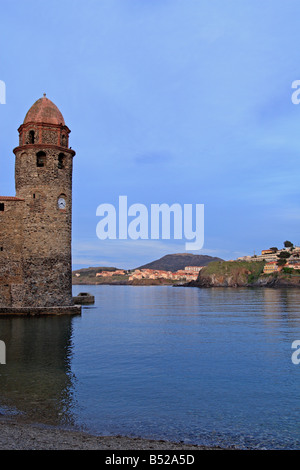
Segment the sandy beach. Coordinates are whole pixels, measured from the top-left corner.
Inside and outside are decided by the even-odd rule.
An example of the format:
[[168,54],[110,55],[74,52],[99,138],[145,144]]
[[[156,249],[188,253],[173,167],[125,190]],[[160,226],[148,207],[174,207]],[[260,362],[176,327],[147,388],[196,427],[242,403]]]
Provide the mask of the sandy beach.
[[84,432],[67,430],[30,423],[22,423],[16,418],[6,417],[0,416],[0,450],[195,450],[215,450],[221,448],[213,448],[165,441],[126,437],[122,436],[94,436]]

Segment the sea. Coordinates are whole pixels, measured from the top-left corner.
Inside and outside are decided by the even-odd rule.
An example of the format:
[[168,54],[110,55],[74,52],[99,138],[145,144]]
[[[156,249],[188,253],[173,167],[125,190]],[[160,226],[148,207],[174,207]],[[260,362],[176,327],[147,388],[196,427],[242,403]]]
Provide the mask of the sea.
[[253,449],[300,449],[300,365],[296,349],[300,347],[300,290],[291,288],[282,289],[260,288],[204,288],[161,286],[102,286],[73,286],[74,296],[83,290],[95,296],[95,304],[83,307],[82,316],[0,317],[0,339],[6,344],[6,364],[0,364],[0,413],[42,425],[81,430],[98,435],[122,435],[228,448]]

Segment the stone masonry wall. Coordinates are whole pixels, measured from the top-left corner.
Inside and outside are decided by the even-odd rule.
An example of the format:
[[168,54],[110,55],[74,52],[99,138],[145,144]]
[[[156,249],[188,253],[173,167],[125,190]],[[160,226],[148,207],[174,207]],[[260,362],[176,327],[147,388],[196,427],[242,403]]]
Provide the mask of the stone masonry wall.
[[[62,124],[59,116],[59,124],[44,124],[31,121],[19,127],[19,146],[14,151],[16,157],[15,172],[16,197],[0,198],[1,207],[0,214],[0,307],[41,307],[72,306],[71,230],[72,226],[72,170],[74,151],[68,148],[70,130]],[[60,208],[57,201],[62,197],[65,201],[65,207]]]
[[13,303],[17,305],[22,304],[24,291],[23,287],[23,270],[22,259],[23,237],[23,215],[24,201],[10,200],[12,201],[2,200],[0,201],[4,206],[4,211],[0,211],[0,306],[11,306]]
[[[39,145],[38,148],[29,148],[25,151],[21,150],[16,153],[16,168],[15,175],[17,196],[24,199],[23,252],[24,285],[24,306],[41,306],[72,305],[71,247],[72,181],[72,163],[73,155],[65,149],[57,149]],[[37,151],[46,153],[45,167],[37,167],[36,160]],[[59,209],[58,204],[59,197],[64,197],[67,207],[63,210]],[[59,164],[59,155],[64,154],[64,164],[62,169]]]

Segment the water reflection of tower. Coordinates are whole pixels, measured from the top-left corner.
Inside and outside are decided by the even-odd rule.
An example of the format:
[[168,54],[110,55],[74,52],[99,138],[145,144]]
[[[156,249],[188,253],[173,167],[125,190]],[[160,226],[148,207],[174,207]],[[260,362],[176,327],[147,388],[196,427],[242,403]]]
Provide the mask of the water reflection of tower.
[[262,303],[264,311],[263,312],[264,323],[267,328],[268,334],[279,342],[283,335],[287,342],[292,342],[294,337],[290,337],[290,331],[294,329],[298,328],[300,316],[299,312],[300,302],[300,293],[299,289],[287,288],[278,289],[274,288],[262,288]]
[[300,293],[298,288],[284,288],[280,289],[272,288],[263,288],[264,309],[267,314],[273,314],[274,318],[282,318],[282,314],[287,320],[288,318],[292,319],[296,313],[296,318],[299,318]]
[[263,301],[264,299],[263,305],[265,313],[269,315],[274,315],[274,317],[276,317],[282,312],[283,308],[282,298],[282,294],[281,290],[276,289],[272,288],[264,288],[263,291]]
[[74,376],[71,371],[72,345],[72,323],[75,319],[67,315],[67,316],[30,318],[18,317],[1,319],[0,324],[1,338],[5,341],[7,349],[7,364],[0,372],[0,406],[16,408],[23,413],[24,418],[53,425],[73,423],[72,409],[74,404],[73,397]]

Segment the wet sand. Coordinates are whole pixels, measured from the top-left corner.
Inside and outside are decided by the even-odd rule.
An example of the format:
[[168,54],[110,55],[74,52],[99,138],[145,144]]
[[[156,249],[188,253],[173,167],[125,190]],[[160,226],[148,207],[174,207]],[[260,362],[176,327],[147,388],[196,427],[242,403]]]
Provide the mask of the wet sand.
[[17,418],[9,418],[0,416],[0,450],[195,450],[216,450],[221,448],[216,448],[177,443],[159,440],[157,441],[148,439],[124,437],[125,436],[94,436],[84,432],[67,430],[36,424],[19,422]]

